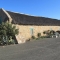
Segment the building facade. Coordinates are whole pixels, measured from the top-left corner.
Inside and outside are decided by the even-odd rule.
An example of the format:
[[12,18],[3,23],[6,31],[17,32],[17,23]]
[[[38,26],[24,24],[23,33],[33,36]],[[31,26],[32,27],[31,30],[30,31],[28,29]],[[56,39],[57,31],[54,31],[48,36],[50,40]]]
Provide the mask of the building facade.
[[31,38],[31,37],[33,34],[36,38],[37,36],[38,35],[36,34],[41,33],[42,36],[43,34],[43,32],[47,30],[52,30],[56,31],[60,30],[60,20],[49,18],[44,17],[34,16],[24,14],[18,13],[13,12],[4,10],[5,9],[0,9],[0,23],[3,22],[8,21],[14,25],[17,26],[15,27],[19,29],[19,33],[16,37],[16,38],[18,42],[18,43],[22,43],[23,41],[23,43],[30,38]]

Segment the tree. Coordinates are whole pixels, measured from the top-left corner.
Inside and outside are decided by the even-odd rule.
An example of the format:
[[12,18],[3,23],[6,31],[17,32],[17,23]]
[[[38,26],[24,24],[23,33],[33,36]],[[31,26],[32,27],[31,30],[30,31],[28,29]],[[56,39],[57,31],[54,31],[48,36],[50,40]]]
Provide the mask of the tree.
[[14,26],[10,23],[6,23],[8,22],[0,24],[0,41],[1,41],[5,40],[7,43],[7,39],[8,41],[15,38],[13,37],[19,33],[19,30],[15,28],[17,27],[15,26]]
[[11,25],[13,24],[6,23],[7,25],[6,26],[7,30],[6,33],[8,37],[12,36],[13,38],[13,36],[18,34],[19,32],[17,28],[16,30],[16,26]]

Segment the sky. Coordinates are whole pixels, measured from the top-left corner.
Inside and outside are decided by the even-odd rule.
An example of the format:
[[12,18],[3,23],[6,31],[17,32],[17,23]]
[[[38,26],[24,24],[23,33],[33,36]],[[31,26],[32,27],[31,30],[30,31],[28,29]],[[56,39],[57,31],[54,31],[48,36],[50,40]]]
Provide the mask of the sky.
[[31,15],[38,16],[47,17],[51,18],[60,19],[60,0],[0,0],[0,8],[4,8],[6,10],[17,12]]

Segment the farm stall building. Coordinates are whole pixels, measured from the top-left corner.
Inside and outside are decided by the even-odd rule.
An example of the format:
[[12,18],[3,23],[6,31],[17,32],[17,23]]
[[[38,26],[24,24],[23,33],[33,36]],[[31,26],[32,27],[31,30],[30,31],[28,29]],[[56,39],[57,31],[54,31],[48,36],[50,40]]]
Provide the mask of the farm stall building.
[[31,38],[31,37],[33,34],[36,38],[37,36],[38,35],[36,34],[41,33],[42,36],[43,34],[43,32],[47,30],[54,30],[55,31],[60,30],[60,20],[56,19],[49,18],[45,17],[33,16],[25,14],[13,12],[5,10],[2,8],[0,10],[0,23],[3,22],[9,21],[11,23],[16,26],[16,28],[20,29],[19,30],[19,33],[16,37],[16,38],[18,42],[19,43],[20,43],[24,42],[30,38]]

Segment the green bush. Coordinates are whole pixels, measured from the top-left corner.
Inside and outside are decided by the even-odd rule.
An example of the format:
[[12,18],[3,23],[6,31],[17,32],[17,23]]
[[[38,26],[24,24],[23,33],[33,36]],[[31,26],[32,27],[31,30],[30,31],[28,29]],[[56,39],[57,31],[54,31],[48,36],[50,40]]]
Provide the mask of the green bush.
[[54,30],[50,30],[50,35],[54,35],[55,33],[55,31]]
[[15,44],[14,40],[12,39],[10,40],[9,40],[8,44],[10,45],[11,44]]
[[35,36],[32,36],[31,39],[35,39]]
[[48,31],[44,31],[43,34],[46,34],[48,36],[54,35],[55,31],[53,30],[46,30]]
[[45,30],[43,33],[44,34],[46,34]]
[[39,39],[41,37],[41,33],[38,33],[37,36]]
[[44,31],[46,35],[49,35],[50,34],[50,30],[46,30],[48,31]]
[[[0,44],[6,45],[4,44],[9,44],[9,40],[12,39],[14,39],[15,34],[16,35],[18,35],[19,31],[17,28],[16,30],[16,26],[14,26],[10,23],[4,22],[6,23],[2,22],[4,23],[0,24],[0,42],[1,40]],[[11,44],[15,42],[11,41],[10,44],[11,42]]]
[[41,36],[41,38],[50,38],[50,36]]
[[46,36],[41,36],[41,38],[46,38]]
[[36,38],[36,40],[40,40],[41,36],[40,38]]

